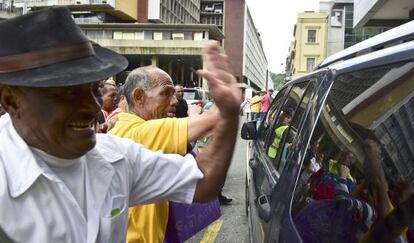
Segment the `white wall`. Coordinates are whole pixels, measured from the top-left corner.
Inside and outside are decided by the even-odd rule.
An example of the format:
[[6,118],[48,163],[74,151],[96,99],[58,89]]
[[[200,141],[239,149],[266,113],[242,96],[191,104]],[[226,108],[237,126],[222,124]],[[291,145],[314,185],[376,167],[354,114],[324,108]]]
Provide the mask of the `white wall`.
[[266,58],[261,41],[257,33],[255,26],[248,9],[246,9],[246,17],[244,26],[245,30],[244,48],[243,67],[243,76],[246,76],[249,80],[257,85],[263,90],[266,86],[267,65],[268,65]]
[[151,20],[159,20],[160,18],[160,0],[148,0],[148,19]]
[[368,20],[374,13],[372,12],[374,7],[379,4],[387,0],[354,0],[354,11],[353,26],[356,27],[357,25],[360,26],[366,23]]

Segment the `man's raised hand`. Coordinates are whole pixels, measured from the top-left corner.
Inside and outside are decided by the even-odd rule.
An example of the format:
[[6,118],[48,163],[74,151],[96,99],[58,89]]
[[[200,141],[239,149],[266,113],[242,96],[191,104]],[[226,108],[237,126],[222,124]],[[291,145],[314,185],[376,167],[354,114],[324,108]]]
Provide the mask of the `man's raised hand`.
[[220,47],[216,41],[209,41],[203,48],[202,56],[203,62],[203,69],[198,73],[207,79],[210,93],[220,111],[221,116],[224,118],[230,118],[238,115],[241,102],[241,93],[238,87],[235,77],[231,74],[229,66],[228,57],[220,52]]

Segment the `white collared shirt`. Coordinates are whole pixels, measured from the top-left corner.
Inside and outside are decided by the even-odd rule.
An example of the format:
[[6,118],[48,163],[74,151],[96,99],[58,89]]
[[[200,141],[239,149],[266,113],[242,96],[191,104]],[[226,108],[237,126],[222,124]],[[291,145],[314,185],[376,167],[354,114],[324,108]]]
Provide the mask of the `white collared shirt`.
[[60,178],[51,170],[39,165],[29,147],[17,133],[8,117],[0,133],[0,226],[13,241],[20,242],[115,242],[125,242],[127,224],[128,206],[169,200],[188,203],[192,202],[197,182],[203,176],[192,156],[166,155],[148,150],[130,140],[102,134],[97,134],[97,145],[85,155],[86,163],[85,177],[86,203],[86,216],[73,196]]

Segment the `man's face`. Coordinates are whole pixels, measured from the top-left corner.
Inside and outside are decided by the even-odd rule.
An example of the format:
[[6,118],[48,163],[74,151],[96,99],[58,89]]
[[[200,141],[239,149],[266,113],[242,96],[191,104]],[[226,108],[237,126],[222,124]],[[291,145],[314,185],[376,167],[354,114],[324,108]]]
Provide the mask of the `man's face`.
[[117,105],[116,94],[116,90],[114,86],[106,84],[105,86],[106,92],[102,97],[103,100],[102,109],[108,112],[110,112],[116,109]]
[[13,117],[13,122],[19,133],[29,145],[40,149],[50,154],[61,158],[70,159],[76,158],[82,156],[94,147],[96,142],[94,127],[94,122],[96,114],[100,111],[100,104],[101,94],[99,90],[98,83],[58,88],[19,88],[16,92],[20,97],[17,110],[20,117]]
[[286,115],[283,117],[282,124],[285,125],[289,125],[291,121],[291,117]]
[[183,87],[179,85],[176,85],[175,88],[175,93],[176,97],[178,100],[182,100],[183,98]]
[[145,111],[143,119],[147,120],[163,118],[168,117],[175,117],[175,112],[177,103],[177,99],[175,95],[175,90],[170,77],[165,73],[160,73],[156,79],[152,81],[152,88],[150,90],[145,92],[145,102],[142,107]]

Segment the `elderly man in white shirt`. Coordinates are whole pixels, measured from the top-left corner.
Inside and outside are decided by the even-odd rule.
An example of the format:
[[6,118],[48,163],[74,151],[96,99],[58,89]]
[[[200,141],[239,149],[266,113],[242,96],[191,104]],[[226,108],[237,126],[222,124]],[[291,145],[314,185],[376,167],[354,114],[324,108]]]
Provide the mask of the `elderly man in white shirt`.
[[10,239],[17,242],[125,242],[128,206],[167,200],[181,202],[205,202],[215,198],[223,183],[231,160],[237,132],[240,95],[235,78],[230,74],[226,56],[220,53],[217,43],[208,42],[203,50],[204,69],[198,72],[209,81],[211,95],[220,111],[220,119],[214,131],[213,140],[195,159],[191,156],[165,155],[159,152],[152,152],[127,139],[122,139],[105,134],[95,135],[93,126],[95,117],[100,109],[101,96],[97,80],[102,80],[123,70],[127,65],[126,59],[112,51],[90,43],[73,21],[67,8],[58,7],[36,11],[13,19],[0,22],[0,103],[8,114],[1,117],[0,142],[0,227]]

